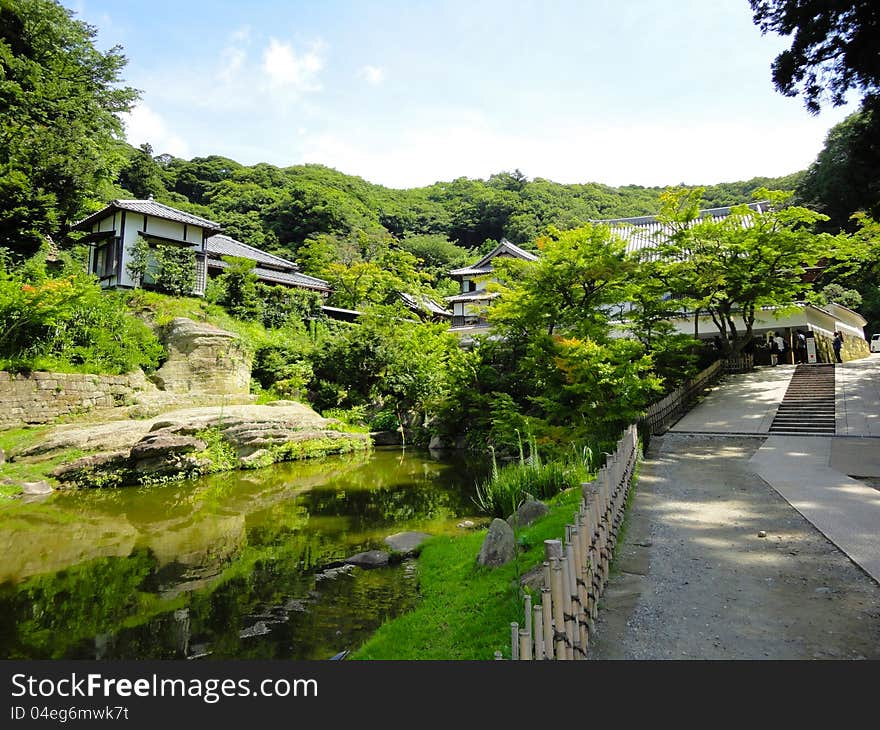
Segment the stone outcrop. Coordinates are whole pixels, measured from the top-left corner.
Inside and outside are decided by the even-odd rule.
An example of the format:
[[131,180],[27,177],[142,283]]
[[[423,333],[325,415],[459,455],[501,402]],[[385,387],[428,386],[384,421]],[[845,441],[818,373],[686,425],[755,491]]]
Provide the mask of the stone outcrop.
[[235,334],[206,323],[201,323],[185,318],[175,318],[161,333],[161,338],[168,350],[168,359],[151,378],[160,389],[168,393],[202,396],[247,395],[249,391],[251,370],[250,361],[242,346],[240,338]]
[[422,545],[431,535],[427,533],[415,531],[409,531],[407,532],[402,532],[389,536],[384,539],[385,544],[395,553],[408,557],[417,555],[420,551]]
[[344,564],[351,565],[367,569],[388,566],[390,559],[389,552],[377,550],[369,550],[351,556],[343,561]]
[[516,549],[515,536],[512,528],[503,520],[496,518],[491,523],[477,558],[478,565],[492,567],[499,567],[511,561],[515,557]]
[[[214,471],[234,467],[253,468],[281,461],[368,449],[370,444],[367,434],[345,432],[338,421],[323,418],[303,404],[287,401],[279,405],[251,405],[217,406],[176,410],[151,419],[121,421],[91,425],[63,425],[54,428],[38,443],[11,456],[16,459],[45,460],[72,448],[97,452],[60,466],[51,474],[60,481],[81,486],[98,486],[136,483],[148,476],[176,476]],[[217,464],[205,441],[207,432],[224,446],[224,456],[231,464]]]
[[237,335],[207,324],[177,317],[159,333],[168,350],[168,358],[161,368],[149,378],[139,371],[121,375],[99,375],[75,373],[36,372],[25,375],[0,371],[0,428],[9,428],[26,424],[50,423],[62,416],[122,411],[122,415],[142,416],[155,414],[170,407],[189,405],[250,402],[250,360]]
[[549,512],[549,508],[542,502],[535,500],[528,500],[522,503],[515,513],[508,517],[507,522],[513,528],[531,525],[535,521]]

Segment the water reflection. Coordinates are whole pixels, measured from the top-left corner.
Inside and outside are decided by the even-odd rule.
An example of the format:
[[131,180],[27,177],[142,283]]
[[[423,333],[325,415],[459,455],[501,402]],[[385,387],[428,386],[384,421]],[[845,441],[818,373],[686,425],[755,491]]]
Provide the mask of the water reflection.
[[323,570],[355,552],[383,547],[383,537],[402,530],[419,530],[435,534],[454,532],[462,518],[474,519],[473,483],[485,474],[486,464],[457,459],[435,460],[426,454],[379,449],[372,454],[328,458],[321,461],[280,465],[265,470],[217,475],[192,482],[144,488],[81,491],[56,495],[41,504],[15,503],[0,509],[0,658],[326,658],[343,649],[357,647],[381,622],[410,608],[417,598],[417,571],[412,561],[377,570]]

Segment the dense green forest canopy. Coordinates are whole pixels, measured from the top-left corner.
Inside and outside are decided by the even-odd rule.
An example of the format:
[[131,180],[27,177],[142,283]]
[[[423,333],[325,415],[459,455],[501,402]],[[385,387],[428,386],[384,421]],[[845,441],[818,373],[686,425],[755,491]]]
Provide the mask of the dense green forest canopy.
[[[416,236],[439,236],[461,247],[475,249],[502,238],[527,246],[550,226],[569,230],[594,219],[641,216],[656,213],[663,188],[631,185],[617,188],[597,183],[561,184],[541,178],[528,179],[519,170],[497,173],[484,180],[463,178],[405,190],[387,188],[321,165],[309,164],[281,168],[264,163],[245,166],[220,155],[184,160],[165,155],[154,156],[151,148],[128,149],[128,161],[119,176],[119,195],[142,197],[152,194],[157,200],[217,219],[231,236],[282,254],[294,255],[307,240],[323,235],[345,238],[358,232],[403,241]],[[730,205],[751,199],[753,191],[763,186],[791,189],[799,182],[800,173],[781,178],[760,178],[705,187],[705,200],[708,206]]]

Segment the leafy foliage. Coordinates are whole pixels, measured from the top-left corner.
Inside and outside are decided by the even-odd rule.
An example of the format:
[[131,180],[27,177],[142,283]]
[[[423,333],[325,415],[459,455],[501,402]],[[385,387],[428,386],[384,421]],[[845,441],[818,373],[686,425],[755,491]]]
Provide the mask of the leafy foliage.
[[805,288],[803,275],[822,259],[845,259],[852,255],[850,240],[844,236],[813,233],[814,226],[828,217],[803,207],[788,205],[793,194],[759,189],[755,195],[768,202],[767,209],[759,213],[744,205],[734,206],[727,217],[719,221],[699,217],[701,189],[688,190],[678,189],[665,194],[663,210],[659,218],[668,228],[656,247],[663,263],[663,277],[682,304],[709,314],[719,333],[724,354],[736,354],[752,340],[752,328],[760,307],[770,305],[783,306],[802,298]]
[[193,294],[196,281],[196,261],[194,251],[188,247],[171,244],[161,244],[151,245],[140,236],[130,247],[130,260],[127,268],[132,278],[145,284],[147,280],[160,291],[176,296],[189,296]]
[[807,108],[815,114],[820,110],[822,101],[826,98],[835,106],[843,105],[847,90],[857,89],[873,94],[880,90],[880,8],[871,0],[750,0],[754,21],[764,33],[771,31],[783,36],[793,35],[791,46],[777,56],[772,65],[773,80],[778,90],[786,96],[803,95]]
[[25,270],[9,272],[0,267],[0,368],[14,370],[72,370],[103,373],[124,373],[140,368],[151,370],[156,368],[164,354],[164,350],[153,333],[143,322],[129,314],[121,295],[102,292],[95,280],[80,273],[54,277],[32,266]]
[[101,199],[123,161],[117,142],[122,135],[122,126],[117,114],[129,110],[138,96],[134,89],[118,86],[125,59],[119,46],[102,53],[94,47],[95,29],[79,20],[53,0],[0,0],[0,146],[0,244],[24,257],[35,252],[44,236],[57,234],[91,199]]

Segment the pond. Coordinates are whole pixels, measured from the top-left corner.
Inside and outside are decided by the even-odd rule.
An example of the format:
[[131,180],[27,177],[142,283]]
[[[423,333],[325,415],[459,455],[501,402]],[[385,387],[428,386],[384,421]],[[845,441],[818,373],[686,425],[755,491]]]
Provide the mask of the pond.
[[327,659],[340,651],[357,648],[381,623],[410,609],[418,599],[417,560],[370,570],[328,568],[356,552],[386,548],[382,539],[399,531],[418,530],[434,534],[454,534],[463,520],[485,522],[473,502],[474,483],[488,473],[488,464],[459,457],[436,459],[424,452],[380,448],[369,454],[282,464],[256,471],[226,473],[187,482],[140,488],[60,492],[39,503],[14,502],[0,508],[0,658],[162,659],[185,658]]

